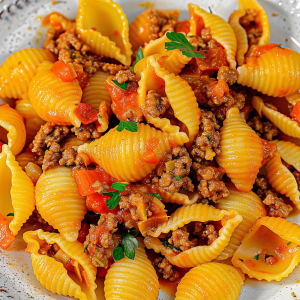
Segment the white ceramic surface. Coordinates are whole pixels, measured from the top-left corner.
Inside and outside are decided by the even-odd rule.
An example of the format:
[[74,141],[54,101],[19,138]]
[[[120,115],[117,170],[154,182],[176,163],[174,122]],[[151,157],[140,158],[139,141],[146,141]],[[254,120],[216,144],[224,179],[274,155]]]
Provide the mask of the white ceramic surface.
[[[0,0],[0,64],[12,53],[20,49],[28,47],[41,47],[44,40],[44,34],[48,28],[41,27],[42,17],[56,10],[71,18],[76,17],[77,7],[77,0],[54,1],[44,0]],[[59,296],[48,291],[39,284],[33,273],[29,255],[24,252],[25,246],[20,234],[8,251],[0,250],[0,300],[4,299],[25,300],[31,299],[48,300],[57,299],[61,300],[70,298]],[[271,31],[271,42],[277,42],[287,47],[300,51],[300,0],[259,0],[269,16]],[[300,267],[298,266],[289,277],[277,282],[270,283],[247,279],[238,300],[279,300],[300,299]],[[182,10],[181,19],[188,18],[187,4],[192,1],[184,0],[149,1],[133,0],[118,0],[128,17],[129,22],[146,7],[167,8],[178,8]],[[211,8],[213,12],[227,19],[231,12],[237,7],[236,0],[194,0],[193,2],[205,9]],[[99,299],[104,299],[102,295],[103,287],[103,282],[99,281],[98,286]],[[158,300],[169,300],[174,299],[160,292]],[[300,224],[299,217],[295,216],[291,220]],[[297,297],[292,296],[293,291]],[[0,99],[0,103],[5,100]]]

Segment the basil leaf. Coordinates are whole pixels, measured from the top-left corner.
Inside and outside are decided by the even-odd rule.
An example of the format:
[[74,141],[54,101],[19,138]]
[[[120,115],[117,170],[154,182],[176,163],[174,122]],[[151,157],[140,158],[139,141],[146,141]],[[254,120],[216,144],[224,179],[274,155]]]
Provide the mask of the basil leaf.
[[102,193],[103,195],[110,196],[111,198],[107,200],[106,204],[109,209],[111,210],[115,208],[118,204],[120,200],[120,195],[118,191],[114,191],[112,192]]
[[113,253],[112,253],[114,261],[118,261],[124,258],[124,252],[122,247],[120,246],[118,246],[113,249]]
[[124,129],[126,129],[128,131],[133,132],[137,132],[138,130],[138,128],[137,123],[129,121],[120,121],[120,122],[117,128],[117,131],[120,132]]
[[190,52],[182,51],[182,54],[186,56],[191,58],[196,57],[204,58],[203,57],[205,56],[198,52]]
[[122,242],[122,244],[125,254],[128,258],[133,260],[135,257],[135,252],[134,245],[132,241],[128,239],[123,239]]
[[12,213],[8,213],[7,216],[7,217],[10,216],[14,216],[14,213],[10,212]]
[[114,182],[114,184],[113,182],[111,186],[114,190],[115,189],[119,191],[125,191],[125,186],[130,184],[128,183],[124,183]]
[[157,199],[162,200],[162,198],[159,194],[147,193],[143,193],[149,195],[150,195],[157,198]]
[[124,239],[127,243],[127,241],[131,241],[134,245],[134,246],[138,248],[138,242],[136,238],[130,234],[128,233],[123,233],[122,235],[123,241]]
[[135,229],[137,228],[134,228],[134,227],[130,229],[129,232],[132,236],[134,236],[139,232]]
[[116,80],[112,80],[114,83],[116,85],[122,89],[126,91],[128,87],[128,83],[129,84],[127,81],[121,84]]
[[139,61],[144,58],[142,47],[140,47],[137,52],[135,64]]
[[98,115],[98,119],[102,119],[102,116],[100,115]]

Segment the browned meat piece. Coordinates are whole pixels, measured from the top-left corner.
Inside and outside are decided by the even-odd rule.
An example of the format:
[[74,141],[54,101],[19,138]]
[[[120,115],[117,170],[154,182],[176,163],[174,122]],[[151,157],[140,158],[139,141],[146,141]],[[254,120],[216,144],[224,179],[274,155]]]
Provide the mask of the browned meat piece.
[[183,251],[185,251],[197,245],[196,244],[194,241],[190,241],[189,238],[189,234],[187,231],[187,226],[184,226],[183,228],[177,229],[172,232],[172,237],[168,240],[169,244],[173,245]]
[[208,245],[211,245],[218,237],[219,236],[217,231],[216,230],[214,225],[212,224],[206,224],[202,232],[201,238],[204,239],[208,238]]
[[125,69],[129,68],[121,65],[107,63],[103,63],[102,65],[102,69],[103,71],[108,73],[112,75],[116,75],[119,71],[123,70],[127,70]]
[[158,273],[158,275],[162,276],[165,279],[167,279],[171,281],[174,281],[179,278],[179,274],[177,270],[174,270],[174,266],[169,262],[167,258],[159,257],[157,257],[153,262],[153,264]]
[[170,106],[170,105],[169,101],[167,97],[162,97],[160,94],[153,90],[149,90],[146,97],[146,114],[147,114],[153,117],[158,117],[165,113],[166,111]]
[[116,75],[113,80],[119,81],[117,82],[121,84],[127,81],[136,81],[136,78],[135,73],[131,70],[120,70]]
[[211,39],[212,41],[212,35],[210,29],[211,28],[203,28],[201,31],[201,37],[205,43],[208,43]]
[[268,211],[268,216],[275,217],[287,218],[290,212],[293,210],[291,206],[284,203],[284,200],[276,195],[276,193],[275,193],[270,190],[269,189],[266,193],[266,197],[263,202],[265,204]]
[[230,85],[234,84],[237,80],[237,71],[233,69],[231,69],[227,66],[223,66],[219,69],[217,77],[218,81],[221,80],[223,80]]
[[56,243],[54,244],[49,244],[46,242],[45,242],[41,244],[38,253],[42,255],[46,255],[50,257],[53,257],[60,249],[60,248]]
[[207,45],[206,44],[202,38],[198,36],[190,36],[192,37],[187,37],[188,40],[193,47],[197,50],[207,49]]
[[62,157],[59,161],[59,163],[60,165],[69,166],[77,164],[75,163],[77,154],[77,151],[71,147],[67,147],[65,151],[64,152],[63,150]]
[[86,141],[90,139],[97,139],[101,137],[101,133],[98,132],[94,124],[93,123],[91,124],[86,125],[82,125],[79,127],[73,127],[71,128],[71,132],[75,133],[75,134],[79,140],[84,141]]
[[59,160],[61,159],[60,145],[56,143],[52,143],[52,144],[49,149],[50,150],[46,150],[45,153],[42,167],[44,172],[48,170],[50,168],[54,167],[59,164]]

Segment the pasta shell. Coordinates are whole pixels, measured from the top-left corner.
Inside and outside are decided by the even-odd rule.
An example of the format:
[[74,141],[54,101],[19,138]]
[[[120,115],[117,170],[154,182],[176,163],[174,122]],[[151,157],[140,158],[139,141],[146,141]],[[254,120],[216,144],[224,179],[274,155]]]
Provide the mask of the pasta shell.
[[266,106],[265,106],[263,101],[260,97],[254,96],[252,100],[252,104],[255,109],[256,109],[260,116],[264,115],[268,119],[279,129],[284,133],[290,136],[300,138],[300,130],[299,123],[293,120],[281,113],[270,108]]
[[78,239],[78,232],[81,227],[81,223],[87,210],[85,202],[85,198],[79,195],[77,185],[72,173],[71,169],[63,166],[57,166],[57,167],[50,169],[45,173],[42,174],[37,182],[35,191],[36,195],[36,207],[42,218],[60,232],[60,233],[67,241],[72,242]]
[[74,148],[76,149],[81,145],[85,144],[86,142],[87,144],[91,143],[92,140],[83,141],[79,140],[75,134],[71,134],[69,133],[62,141],[60,144],[61,151],[63,151],[68,147]]
[[[231,237],[236,227],[241,223],[243,218],[234,211],[219,210],[209,205],[199,204],[195,204],[190,206],[184,206],[176,210],[176,211],[169,219],[166,223],[160,225],[155,229],[147,232],[148,235],[144,241],[147,248],[152,249],[157,253],[161,252],[173,264],[179,267],[186,268],[191,268],[203,263],[211,261],[221,254],[221,253],[228,244]],[[221,221],[223,226],[219,232],[219,236],[210,246],[197,246],[182,252],[174,256],[174,254],[170,255],[167,250],[168,248],[163,245],[157,237],[161,234],[175,230],[193,221],[205,222],[210,221]]]
[[[172,134],[162,132],[142,123],[138,123],[138,132],[132,132],[125,130],[118,132],[116,127],[112,129],[102,137],[89,144],[82,145],[78,149],[79,153],[83,152],[88,154],[92,160],[102,167],[107,172],[114,177],[120,180],[132,182],[140,181],[154,170],[157,164],[153,163],[148,163],[143,156],[147,149],[147,144],[152,141],[156,142],[159,141],[158,145],[152,150],[159,161],[163,160],[165,154],[171,152],[171,148],[170,143],[176,145],[176,143]],[[117,164],[118,168],[115,167]]]
[[245,279],[243,274],[232,266],[214,262],[195,267],[188,272],[181,280],[178,286],[175,300],[196,300],[201,299],[220,300],[218,299],[227,300],[237,300],[239,296]]
[[[80,242],[76,241],[70,243],[62,236],[60,234],[54,233],[43,232],[43,230],[39,230],[35,231],[29,231],[24,233],[23,238],[28,244],[27,249],[30,253],[34,272],[37,278],[44,287],[54,293],[61,295],[74,297],[81,300],[96,300],[97,298],[94,292],[97,286],[95,283],[97,269],[91,262],[88,257],[84,252],[84,247]],[[86,273],[89,281],[90,288],[89,290],[84,282],[80,283],[73,272],[71,276],[72,271],[68,273],[61,262],[57,261],[53,258],[46,255],[42,255],[38,252],[43,241],[45,241],[49,244],[57,244],[63,252],[64,252],[71,258],[78,262],[82,266]]]
[[5,98],[13,98],[17,99],[21,98],[22,94],[28,91],[29,86],[30,82],[36,74],[38,66],[44,61],[48,61],[55,62],[56,58],[52,53],[46,50],[33,48],[29,48],[27,49],[23,49],[16,52],[9,56],[0,67],[0,97]]
[[146,57],[152,55],[160,54],[164,55],[168,55],[169,50],[168,52],[165,48],[165,43],[170,41],[166,36],[166,34],[163,35],[163,36],[157,39],[153,40],[152,40],[144,47],[143,51],[144,57]]
[[105,298],[107,300],[133,300],[137,299],[142,300],[156,300],[159,292],[159,284],[155,269],[146,254],[144,245],[142,239],[138,237],[138,249],[135,249],[135,258],[132,260],[126,257],[119,261],[114,262],[109,269],[105,278],[104,286]]
[[256,194],[252,192],[244,193],[238,190],[232,184],[228,185],[228,189],[230,193],[230,197],[219,199],[215,206],[219,209],[224,210],[234,210],[243,217],[243,220],[234,231],[229,243],[223,251],[217,258],[217,260],[224,260],[232,256],[240,244],[242,240],[245,235],[252,227],[258,219],[258,218],[266,216],[266,210],[260,198]]
[[221,138],[220,147],[222,152],[221,155],[216,157],[218,164],[225,169],[227,175],[239,190],[245,192],[249,192],[252,188],[259,170],[263,163],[264,151],[263,145],[260,138],[258,136],[242,119],[238,108],[230,108],[226,114],[226,119],[224,122],[220,132]]
[[298,89],[296,92],[285,97],[287,101],[293,105],[293,106],[297,105],[295,104],[300,101],[300,93]]
[[125,65],[130,65],[132,52],[129,40],[129,30],[127,18],[122,9],[119,5],[111,0],[79,0],[79,8],[76,20],[76,30],[78,34],[80,34],[81,39],[92,49],[90,50],[98,55],[114,58]]
[[[255,278],[259,280],[265,280],[270,281],[274,280],[279,281],[290,274],[300,261],[300,226],[282,218],[268,217],[263,217],[258,220],[247,235],[243,239],[242,243],[234,254],[232,259],[232,263],[234,266],[239,268],[251,278]],[[269,265],[261,255],[262,250],[269,256],[272,256],[276,261]]]
[[181,193],[176,193],[172,194],[163,190],[162,192],[160,189],[160,193],[162,197],[162,200],[160,200],[164,203],[175,203],[181,205],[191,205],[197,202],[200,196],[198,191],[190,192],[183,190],[179,192]]
[[9,228],[14,235],[17,235],[22,226],[31,215],[35,207],[34,186],[30,178],[26,174],[15,160],[16,159],[7,145],[3,145],[1,154],[0,155],[0,186],[1,190],[0,213],[6,217],[10,213],[15,213],[10,223]]
[[291,165],[298,171],[300,172],[300,147],[296,145],[293,143],[286,141],[284,141],[274,140],[270,142],[276,144],[278,153],[279,153],[281,158],[286,162]]
[[280,156],[277,152],[275,156],[271,161],[269,161],[266,166],[267,176],[269,182],[274,189],[281,194],[285,195],[295,204],[298,209],[300,209],[300,195],[297,182],[295,178],[285,165],[282,164]]
[[20,154],[16,156],[15,160],[17,161],[20,167],[24,170],[26,165],[30,162],[34,163],[37,157],[36,158],[36,154],[30,151],[26,151],[26,152]]
[[43,120],[60,125],[74,125],[75,127],[79,127],[81,122],[75,114],[74,111],[81,100],[82,91],[77,80],[73,80],[72,82],[62,82],[52,70],[53,63],[45,62],[40,65],[37,75],[32,80],[29,86],[29,90],[28,94],[33,108],[36,112]]
[[[26,138],[26,132],[25,127],[22,116],[14,109],[7,104],[0,106],[0,129],[2,128],[7,131],[7,143],[11,150],[14,156],[21,152],[25,144]],[[5,139],[6,141],[6,136]]]
[[247,59],[246,63],[237,69],[238,73],[237,83],[250,87],[264,94],[275,97],[284,97],[293,94],[300,86],[300,78],[298,75],[300,72],[300,54],[292,49],[278,47],[274,47],[257,57],[251,57]]
[[[209,13],[202,9],[197,5],[191,3],[188,4],[189,12],[191,17],[190,21],[192,21],[195,14],[196,15],[202,18],[205,27],[210,29],[213,40],[214,39],[220,44],[222,45],[225,51],[227,60],[231,68],[236,69],[236,62],[235,58],[237,50],[237,42],[234,31],[228,23],[222,18],[215,14]],[[197,35],[196,26],[191,25],[191,35]]]

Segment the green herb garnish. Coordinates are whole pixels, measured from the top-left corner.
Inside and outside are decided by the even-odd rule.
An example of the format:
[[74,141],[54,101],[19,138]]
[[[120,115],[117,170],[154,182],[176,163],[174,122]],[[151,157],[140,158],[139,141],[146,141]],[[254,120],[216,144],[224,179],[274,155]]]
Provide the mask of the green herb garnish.
[[129,83],[127,81],[120,84],[117,80],[112,80],[113,83],[122,89],[126,91]]
[[117,247],[113,249],[113,257],[114,261],[118,261],[124,258],[124,252],[122,247],[121,246],[117,246]]
[[260,259],[260,255],[259,254],[254,257],[255,260],[259,260]]
[[117,131],[120,132],[124,129],[126,129],[128,131],[133,132],[137,132],[138,130],[138,128],[137,123],[129,121],[120,121],[120,122],[117,128]]
[[178,181],[181,179],[180,176],[177,176],[174,178]]
[[288,241],[287,246],[291,244],[291,242],[289,242]]
[[139,246],[138,240],[130,233],[134,233],[137,234],[137,230],[135,228],[131,228],[131,229],[128,234],[128,232],[122,233],[122,245],[120,245],[113,250],[113,259],[116,261],[121,259],[124,258],[124,252],[126,256],[131,259],[134,259],[135,255],[135,251],[134,247],[138,248]]
[[88,244],[84,247],[84,251],[85,253],[88,252],[87,247],[88,249]]
[[178,248],[173,245],[171,245],[168,241],[169,238],[167,237],[165,238],[159,238],[159,239],[164,246],[169,248],[173,250],[181,251],[182,250]]
[[112,197],[106,201],[106,203],[107,207],[111,210],[115,208],[118,204],[120,200],[120,195],[119,191],[115,191],[111,192],[101,193],[104,195]]
[[143,193],[149,195],[150,195],[157,198],[157,199],[162,200],[162,198],[159,194],[147,193]]
[[212,141],[210,136],[208,135],[206,135],[206,136],[210,143]]
[[182,51],[182,54],[188,57],[204,57],[201,53],[195,52],[194,53],[194,48],[189,42],[185,35],[182,33],[170,32],[166,32],[166,37],[172,42],[166,42],[165,45],[165,49],[168,51],[178,49]]
[[133,71],[135,66],[137,63],[139,61],[144,58],[143,52],[141,47],[140,47],[137,52],[136,56],[136,60],[135,61],[134,66],[131,66],[130,69],[131,70]]
[[8,213],[7,216],[7,217],[10,216],[14,216],[14,213],[10,212],[12,213]]
[[133,227],[133,228],[130,229],[129,232],[132,236],[134,236],[138,233],[137,229]]
[[100,267],[104,267],[104,264],[101,262],[103,261],[101,261],[96,257],[94,255],[94,258],[100,266]]
[[281,44],[278,45],[279,48],[283,48]]
[[[98,119],[103,119],[102,118],[102,116],[100,115],[98,115]],[[101,120],[99,120],[99,121],[100,121]]]
[[121,191],[125,191],[125,186],[128,185],[129,185],[129,183],[125,183],[115,182],[113,183],[112,183],[111,187],[116,190]]

